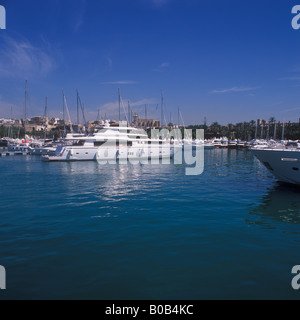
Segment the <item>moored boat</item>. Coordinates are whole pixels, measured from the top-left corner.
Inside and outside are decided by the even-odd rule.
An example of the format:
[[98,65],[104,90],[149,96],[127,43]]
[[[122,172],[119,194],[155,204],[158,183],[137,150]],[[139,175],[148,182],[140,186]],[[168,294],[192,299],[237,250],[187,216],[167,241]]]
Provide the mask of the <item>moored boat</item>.
[[54,155],[46,155],[42,157],[42,160],[47,161],[72,161],[95,160],[109,160],[132,159],[156,159],[169,158],[174,155],[174,145],[165,139],[150,139],[145,131],[123,125],[117,126],[110,126],[110,122],[106,121],[95,134],[74,136],[76,135],[67,136],[65,141],[70,143],[58,146]]
[[291,148],[283,146],[284,147],[270,148],[264,147],[260,148],[256,147],[250,149],[253,155],[274,175],[276,179],[282,182],[300,185],[300,148]]

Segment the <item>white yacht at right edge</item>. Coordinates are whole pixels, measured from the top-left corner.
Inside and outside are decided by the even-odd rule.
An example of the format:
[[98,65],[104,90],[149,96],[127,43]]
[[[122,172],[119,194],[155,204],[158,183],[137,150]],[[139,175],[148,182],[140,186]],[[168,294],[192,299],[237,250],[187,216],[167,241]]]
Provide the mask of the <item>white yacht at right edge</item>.
[[300,144],[296,142],[292,142],[284,145],[283,144],[266,147],[265,146],[261,147],[250,148],[251,153],[260,161],[264,164],[267,169],[274,175],[277,180],[283,182],[287,183],[300,185]]

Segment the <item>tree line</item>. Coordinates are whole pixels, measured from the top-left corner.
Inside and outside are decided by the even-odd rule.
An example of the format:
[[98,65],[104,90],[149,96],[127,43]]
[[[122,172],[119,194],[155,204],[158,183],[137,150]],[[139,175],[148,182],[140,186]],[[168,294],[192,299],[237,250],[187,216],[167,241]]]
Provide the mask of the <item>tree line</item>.
[[[247,141],[257,138],[258,139],[268,139],[281,140],[282,138],[290,140],[300,140],[300,123],[291,123],[290,121],[286,123],[278,122],[272,117],[267,121],[261,119],[259,124],[254,120],[247,122],[239,122],[235,124],[230,123],[226,125],[222,125],[217,122],[214,122],[209,125],[204,124],[200,125],[190,125],[186,127],[186,129],[192,129],[193,138],[196,138],[196,129],[204,129],[204,135],[205,139],[211,139],[215,137],[226,137],[233,140],[236,139]],[[24,127],[2,126],[0,128],[0,137],[23,138],[25,133]],[[47,133],[47,138],[56,139],[63,136],[64,131],[64,127],[62,126],[48,132]],[[45,137],[44,131],[31,131],[26,133],[31,136],[41,139]],[[182,127],[181,128],[182,137],[184,137],[185,128]],[[66,126],[66,133],[70,132],[70,126]],[[170,122],[169,126],[170,130],[173,126]],[[149,134],[152,130],[147,130]]]
[[[239,122],[235,124],[230,123],[226,125],[222,125],[217,122],[214,122],[209,126],[205,124],[201,125],[192,125],[185,128],[190,129],[205,129],[204,130],[205,139],[211,139],[215,137],[226,137],[233,140],[238,139],[246,141],[249,141],[253,139],[264,139],[271,140],[269,139],[278,140],[284,139],[291,140],[296,140],[300,139],[300,123],[291,123],[290,121],[286,123],[277,122],[275,118],[271,117],[268,121],[262,119],[259,124],[254,120],[247,122]],[[193,138],[195,138],[196,132],[193,130]]]

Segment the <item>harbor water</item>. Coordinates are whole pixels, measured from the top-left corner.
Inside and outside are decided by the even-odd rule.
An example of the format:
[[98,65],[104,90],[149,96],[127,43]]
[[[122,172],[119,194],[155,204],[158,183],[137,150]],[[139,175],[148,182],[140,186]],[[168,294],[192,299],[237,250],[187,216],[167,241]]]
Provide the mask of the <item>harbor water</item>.
[[75,162],[45,163],[37,156],[13,156],[0,158],[0,264],[6,269],[6,290],[0,290],[0,299],[96,299],[111,300],[177,299],[192,300],[215,299],[300,299],[300,292],[292,287],[291,282],[294,276],[291,272],[293,265],[300,265],[300,188],[279,184],[267,170],[246,150],[214,149],[205,151],[205,162],[204,171],[201,175],[187,176],[183,165],[148,164],[140,165],[102,165],[96,162]]

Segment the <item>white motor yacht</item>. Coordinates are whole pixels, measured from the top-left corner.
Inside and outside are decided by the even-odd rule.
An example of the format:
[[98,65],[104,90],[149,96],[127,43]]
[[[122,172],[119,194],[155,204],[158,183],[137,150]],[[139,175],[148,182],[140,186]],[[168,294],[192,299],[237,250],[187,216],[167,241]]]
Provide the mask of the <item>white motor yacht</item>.
[[278,181],[300,185],[300,147],[280,146],[282,147],[276,146],[275,148],[269,147],[270,148],[264,147],[259,148],[257,146],[250,149],[253,155],[264,164],[275,177]]
[[222,143],[221,144],[221,139],[219,138],[214,138],[212,142],[213,145],[218,148],[221,147]]
[[134,159],[154,159],[171,158],[174,154],[173,144],[166,140],[149,138],[147,134],[144,130],[126,126],[110,126],[109,121],[106,121],[99,129],[97,132],[89,135],[71,135],[70,137],[66,137],[65,142],[69,141],[69,146],[67,144],[57,147],[55,155],[46,155],[42,157],[42,160],[47,161],[71,161],[94,160],[107,160]]
[[238,144],[237,139],[233,140],[229,140],[228,143],[228,148],[237,148]]

